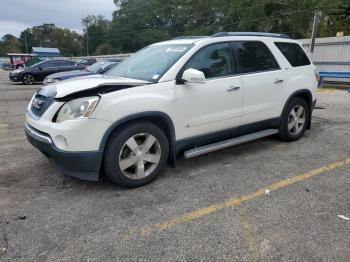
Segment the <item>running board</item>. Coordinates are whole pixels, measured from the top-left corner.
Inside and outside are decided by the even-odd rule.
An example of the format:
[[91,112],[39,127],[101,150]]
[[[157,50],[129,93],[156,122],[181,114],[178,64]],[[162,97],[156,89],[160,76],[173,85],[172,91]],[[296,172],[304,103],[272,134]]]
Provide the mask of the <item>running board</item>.
[[248,142],[255,140],[275,134],[279,133],[278,129],[267,129],[265,130],[238,137],[206,145],[187,150],[184,152],[184,156],[186,159],[205,154],[222,149],[233,146]]

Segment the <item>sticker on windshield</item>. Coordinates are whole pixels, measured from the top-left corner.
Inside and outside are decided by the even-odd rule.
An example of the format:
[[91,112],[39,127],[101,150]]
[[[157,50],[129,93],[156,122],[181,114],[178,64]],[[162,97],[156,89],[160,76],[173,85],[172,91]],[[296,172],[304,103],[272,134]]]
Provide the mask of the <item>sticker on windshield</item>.
[[188,48],[186,47],[170,47],[166,49],[166,52],[183,52]]
[[158,79],[159,75],[157,74],[155,75],[153,75],[152,79],[156,79],[154,80]]

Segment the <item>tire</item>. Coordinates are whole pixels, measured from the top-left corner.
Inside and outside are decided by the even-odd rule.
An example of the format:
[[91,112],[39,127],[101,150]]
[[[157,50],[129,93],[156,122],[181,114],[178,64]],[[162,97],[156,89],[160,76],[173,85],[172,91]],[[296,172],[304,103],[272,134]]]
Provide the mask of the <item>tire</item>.
[[291,141],[295,141],[301,138],[304,134],[311,117],[310,109],[306,101],[299,97],[294,97],[289,103],[284,110],[282,116],[281,123],[279,129],[279,136],[281,140],[289,142]]
[[142,186],[151,182],[157,177],[167,162],[169,151],[169,143],[167,138],[163,131],[157,126],[149,122],[139,122],[125,127],[114,132],[109,139],[105,149],[103,163],[106,176],[114,183],[122,187],[131,188]]
[[33,85],[35,83],[35,79],[33,75],[31,74],[25,74],[21,77],[23,78],[21,79],[24,84],[27,85]]

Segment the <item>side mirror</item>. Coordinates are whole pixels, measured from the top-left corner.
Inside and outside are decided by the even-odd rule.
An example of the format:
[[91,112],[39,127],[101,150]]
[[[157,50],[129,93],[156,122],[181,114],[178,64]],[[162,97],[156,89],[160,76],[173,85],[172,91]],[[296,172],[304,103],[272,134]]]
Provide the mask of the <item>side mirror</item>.
[[182,78],[183,82],[194,83],[201,83],[201,84],[205,83],[205,76],[203,72],[195,69],[189,68],[183,72]]
[[42,70],[42,67],[38,67],[39,70]]

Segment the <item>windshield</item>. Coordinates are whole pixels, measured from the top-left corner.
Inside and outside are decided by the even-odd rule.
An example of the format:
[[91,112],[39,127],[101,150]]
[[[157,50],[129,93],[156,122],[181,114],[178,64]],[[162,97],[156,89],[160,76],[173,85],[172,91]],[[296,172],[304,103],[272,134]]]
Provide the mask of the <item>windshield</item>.
[[194,45],[190,44],[168,44],[166,45],[157,45],[149,46],[139,51],[125,60],[116,67],[107,72],[107,75],[138,79],[152,82],[156,82],[172,65],[190,49]]
[[104,62],[97,62],[86,68],[87,71],[96,73],[102,66],[102,65],[106,63]]

